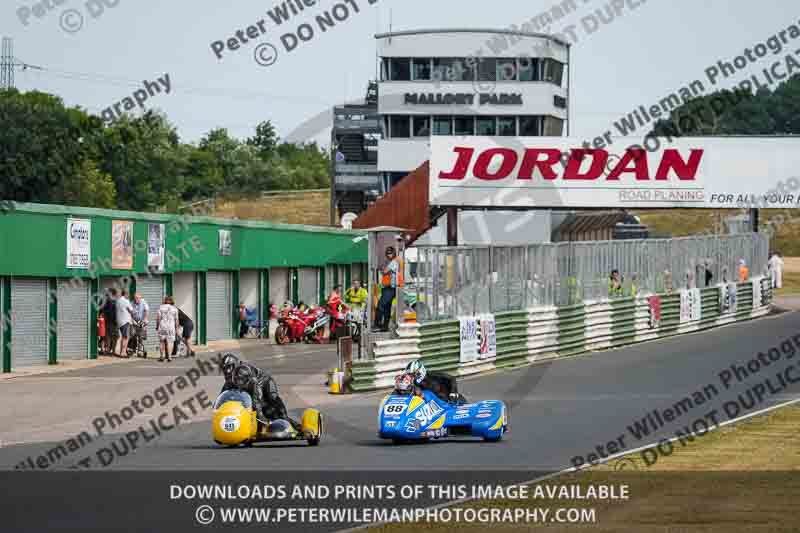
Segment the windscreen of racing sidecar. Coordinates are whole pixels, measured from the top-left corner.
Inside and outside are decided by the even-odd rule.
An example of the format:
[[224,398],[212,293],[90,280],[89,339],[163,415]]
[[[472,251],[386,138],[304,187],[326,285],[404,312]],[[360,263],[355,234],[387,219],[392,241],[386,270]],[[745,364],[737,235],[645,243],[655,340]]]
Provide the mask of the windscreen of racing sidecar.
[[242,404],[245,409],[251,409],[253,405],[251,397],[247,392],[236,390],[229,390],[221,393],[214,403],[213,409],[218,409],[227,402],[238,402]]

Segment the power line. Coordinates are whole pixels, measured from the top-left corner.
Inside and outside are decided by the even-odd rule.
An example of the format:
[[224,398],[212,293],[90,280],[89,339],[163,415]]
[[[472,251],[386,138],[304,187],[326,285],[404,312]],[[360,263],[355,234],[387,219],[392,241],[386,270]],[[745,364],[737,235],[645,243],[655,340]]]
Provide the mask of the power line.
[[[300,101],[306,103],[311,99],[327,105],[327,101],[307,95],[283,95],[245,89],[229,88],[198,87],[187,85],[173,84],[171,90],[185,94],[216,97],[225,97],[252,100],[261,100],[268,99],[292,101]],[[71,81],[101,84],[129,88],[141,88],[144,81],[127,78],[91,73],[61,70],[47,67],[35,67],[31,65],[24,65],[30,68],[37,70],[37,74],[41,74]]]

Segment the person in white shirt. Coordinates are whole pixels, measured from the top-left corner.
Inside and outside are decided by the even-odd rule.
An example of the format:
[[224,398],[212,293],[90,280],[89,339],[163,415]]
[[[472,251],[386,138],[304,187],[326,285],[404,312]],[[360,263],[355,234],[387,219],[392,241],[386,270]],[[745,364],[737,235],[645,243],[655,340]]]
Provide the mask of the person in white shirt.
[[116,302],[116,318],[120,333],[120,357],[128,357],[127,350],[130,333],[130,327],[132,320],[132,314],[133,310],[130,302],[127,297],[128,295],[127,291],[123,289],[120,296]]
[[171,351],[176,338],[178,327],[178,309],[175,307],[173,298],[170,295],[164,298],[163,304],[159,308],[156,315],[156,327],[159,337],[161,358],[158,361],[164,361],[171,362]]
[[768,263],[771,279],[771,288],[778,289],[782,288],[782,278],[784,262],[779,253],[775,251],[770,258]]

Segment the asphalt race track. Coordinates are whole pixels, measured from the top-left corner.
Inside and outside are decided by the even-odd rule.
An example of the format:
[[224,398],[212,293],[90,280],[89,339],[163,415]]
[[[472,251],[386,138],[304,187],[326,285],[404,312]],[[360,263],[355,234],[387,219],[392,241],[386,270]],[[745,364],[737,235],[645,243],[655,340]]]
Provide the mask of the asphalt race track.
[[[723,408],[724,402],[736,402],[740,393],[747,402],[747,390],[762,384],[761,399],[748,409],[740,406],[739,416],[800,397],[800,383],[782,385],[777,375],[800,360],[800,347],[793,345],[799,356],[792,356],[788,347],[777,362],[770,362],[766,353],[800,332],[800,313],[784,313],[724,328],[556,361],[461,381],[460,389],[470,400],[503,399],[510,407],[511,432],[498,444],[471,440],[434,442],[420,445],[394,445],[376,438],[377,406],[384,393],[336,398],[323,393],[321,373],[336,364],[332,347],[299,346],[258,348],[255,353],[243,352],[247,359],[273,371],[290,412],[296,416],[305,405],[320,405],[327,421],[327,433],[320,447],[311,448],[302,443],[259,445],[251,449],[222,449],[211,442],[208,416],[182,425],[115,461],[107,468],[131,470],[421,470],[430,469],[475,470],[554,471],[571,466],[573,456],[586,456],[600,447],[602,453],[638,448],[669,436],[699,419],[713,420],[706,415],[716,410],[716,421],[723,422],[730,417]],[[185,371],[193,363],[187,360],[168,365],[147,361],[108,366],[50,376],[13,379],[0,385],[0,400],[7,406],[31,390],[64,398],[63,404],[54,399],[51,406],[55,416],[68,409],[71,422],[63,427],[63,437],[50,437],[48,442],[37,442],[31,436],[24,439],[25,444],[15,444],[12,420],[26,420],[26,414],[12,409],[0,414],[5,444],[0,451],[0,469],[11,469],[27,457],[46,453],[59,438],[65,439],[91,426],[92,416],[84,417],[69,407],[71,395],[97,404],[105,401],[104,387],[118,388],[131,381],[148,390]],[[628,428],[654,410],[666,411],[688,396],[695,398],[695,404],[659,429],[637,440]],[[768,363],[725,389],[718,375],[734,364],[745,366],[761,352]],[[86,450],[107,446],[120,435],[110,435],[93,441]],[[207,377],[208,390],[221,386],[221,377]],[[113,398],[104,408],[119,407],[125,403]],[[69,467],[74,454],[52,468]],[[800,369],[783,374],[791,379],[800,379]],[[97,393],[93,396],[86,384],[95,382]],[[619,450],[606,446],[609,441],[620,442]],[[704,390],[708,393],[701,405],[697,398]],[[772,389],[763,384],[769,379]]]

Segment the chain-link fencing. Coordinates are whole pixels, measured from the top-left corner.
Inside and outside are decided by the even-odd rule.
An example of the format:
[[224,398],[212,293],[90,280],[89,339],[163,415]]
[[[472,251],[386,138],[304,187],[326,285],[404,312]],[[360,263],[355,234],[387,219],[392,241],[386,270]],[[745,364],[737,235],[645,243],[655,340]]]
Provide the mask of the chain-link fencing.
[[405,291],[406,301],[416,301],[417,320],[425,322],[483,313],[495,313],[537,307],[572,305],[581,302],[666,292],[683,288],[703,287],[740,279],[743,264],[749,277],[766,273],[770,238],[761,232],[744,234],[657,239],[553,243],[522,246],[418,246],[416,262],[408,262]]

